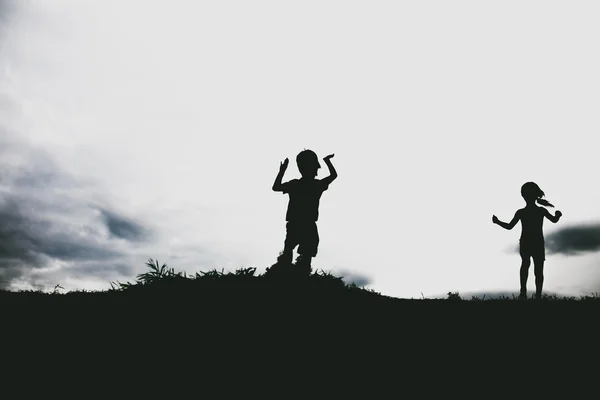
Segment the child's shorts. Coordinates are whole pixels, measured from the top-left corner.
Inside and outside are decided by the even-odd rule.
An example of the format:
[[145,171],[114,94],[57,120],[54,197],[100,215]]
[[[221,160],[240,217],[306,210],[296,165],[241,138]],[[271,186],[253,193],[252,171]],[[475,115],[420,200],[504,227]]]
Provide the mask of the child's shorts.
[[529,259],[529,257],[533,257],[534,261],[537,259],[542,261],[545,260],[545,245],[543,240],[526,240],[520,239],[520,254],[523,259]]
[[306,256],[315,257],[316,255],[319,242],[319,237],[316,222],[312,221],[304,222],[288,221],[286,225],[286,232],[285,247],[289,249],[294,249],[298,244],[298,253]]

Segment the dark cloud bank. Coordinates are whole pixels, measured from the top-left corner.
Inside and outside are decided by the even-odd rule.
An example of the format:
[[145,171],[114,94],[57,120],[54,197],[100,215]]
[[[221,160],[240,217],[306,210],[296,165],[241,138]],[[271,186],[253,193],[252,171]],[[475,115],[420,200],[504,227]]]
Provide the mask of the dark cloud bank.
[[85,196],[86,183],[77,182],[59,169],[47,153],[10,138],[7,132],[0,127],[0,289],[9,289],[13,281],[26,277],[35,286],[44,280],[40,269],[49,266],[54,261],[73,262],[69,270],[60,272],[64,276],[94,277],[111,280],[121,276],[132,276],[132,269],[125,261],[126,254],[118,244],[123,241],[129,244],[140,243],[151,238],[152,232],[140,223]]
[[[562,227],[549,234],[545,235],[545,244],[546,254],[557,254],[573,256],[597,252],[600,252],[600,223],[583,223]],[[519,245],[512,247],[512,251],[519,253]]]
[[356,286],[361,287],[369,285],[371,283],[371,279],[363,275],[351,272],[344,270],[342,270],[337,274],[343,279],[344,283],[349,284],[354,283]]
[[15,4],[14,5],[14,0],[0,0],[0,21],[4,21],[7,19],[10,12],[13,8]]
[[600,223],[595,223],[591,224],[584,224],[574,225],[562,228],[545,237],[546,248],[547,252],[553,254],[576,255],[580,254],[600,251]]
[[17,4],[15,0],[0,0],[0,30],[7,24],[9,20],[14,14]]

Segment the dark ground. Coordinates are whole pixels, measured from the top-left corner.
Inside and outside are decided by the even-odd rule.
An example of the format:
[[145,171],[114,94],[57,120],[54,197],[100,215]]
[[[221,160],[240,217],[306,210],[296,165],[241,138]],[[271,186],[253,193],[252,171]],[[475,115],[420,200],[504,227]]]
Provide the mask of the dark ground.
[[[295,388],[311,387],[319,382],[364,389],[369,376],[412,387],[419,379],[426,382],[419,391],[442,390],[441,381],[460,386],[463,381],[493,381],[495,385],[514,384],[494,371],[535,379],[534,375],[549,379],[548,373],[559,373],[563,380],[573,368],[589,362],[597,365],[600,299],[564,300],[549,298],[541,300],[490,300],[480,301],[455,299],[421,300],[396,299],[343,284],[338,277],[313,275],[310,279],[266,279],[252,276],[236,277],[230,275],[192,280],[163,279],[152,284],[134,285],[126,289],[103,292],[72,292],[64,294],[0,292],[5,356],[14,351],[16,359],[34,365],[43,361],[48,373],[60,372],[63,360],[71,374],[83,374],[97,383],[100,376],[144,374],[146,381],[157,383],[190,376],[207,384],[215,379],[232,377],[221,390],[242,390],[234,377],[244,376],[254,382],[285,382]],[[303,381],[305,374],[314,378]]]

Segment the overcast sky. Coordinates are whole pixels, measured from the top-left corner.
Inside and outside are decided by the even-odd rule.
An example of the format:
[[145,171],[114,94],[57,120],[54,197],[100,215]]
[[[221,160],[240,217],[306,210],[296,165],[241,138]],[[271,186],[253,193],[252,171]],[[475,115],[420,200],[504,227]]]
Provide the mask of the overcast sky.
[[[313,268],[331,271],[393,297],[434,296],[452,291],[471,292],[518,291],[520,257],[516,251],[521,225],[509,232],[491,223],[493,213],[506,222],[525,204],[519,193],[522,183],[535,180],[563,216],[559,224],[544,223],[547,246],[545,291],[574,295],[600,291],[600,188],[597,182],[600,91],[600,4],[594,1],[305,1],[109,1],[58,0],[0,1],[0,287],[13,290],[33,288],[108,289],[111,281],[133,281],[150,257],[183,272],[256,266],[260,274],[274,263],[285,238],[286,195],[270,191],[281,160],[291,158],[285,180],[299,177],[294,156],[309,147],[321,158],[332,152],[339,177],[322,196],[318,226],[321,240]],[[528,288],[534,290],[533,267]]]

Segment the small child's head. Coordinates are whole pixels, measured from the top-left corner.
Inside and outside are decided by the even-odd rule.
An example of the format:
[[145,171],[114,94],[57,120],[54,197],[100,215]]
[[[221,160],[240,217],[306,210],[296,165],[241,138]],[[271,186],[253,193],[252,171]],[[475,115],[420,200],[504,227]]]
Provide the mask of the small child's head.
[[311,178],[317,177],[318,170],[321,166],[317,157],[316,153],[311,150],[305,149],[297,155],[296,160],[297,165],[302,177]]
[[547,200],[542,199],[545,195],[545,194],[536,183],[532,182],[527,182],[521,186],[521,194],[525,201],[529,204],[534,204],[536,202],[542,205],[553,207]]
[[530,202],[535,202],[539,198],[543,197],[544,193],[536,183],[532,182],[527,182],[521,186],[521,194],[525,201]]

